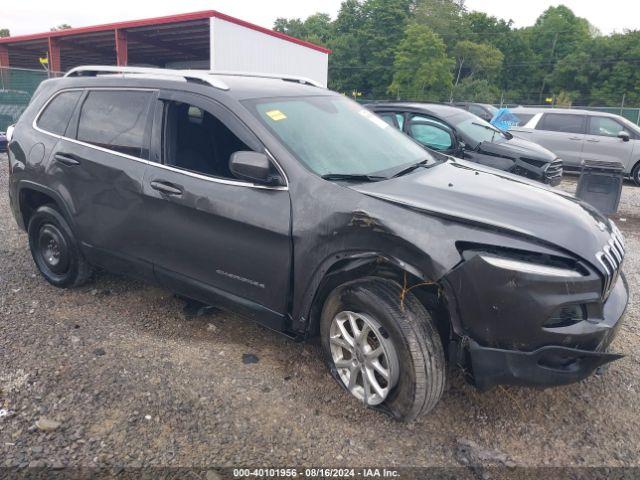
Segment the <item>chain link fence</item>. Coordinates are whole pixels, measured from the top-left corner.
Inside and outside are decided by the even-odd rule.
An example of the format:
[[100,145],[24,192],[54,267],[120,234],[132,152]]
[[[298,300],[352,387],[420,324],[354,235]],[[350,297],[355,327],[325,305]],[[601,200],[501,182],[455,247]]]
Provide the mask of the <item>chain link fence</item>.
[[[43,70],[35,70],[0,67],[0,131],[5,131],[8,126],[16,122],[28,104],[37,87],[43,80],[62,75],[58,72],[50,72]],[[584,109],[611,113],[623,116],[636,124],[640,125],[640,108],[617,107],[575,106],[569,108]],[[374,100],[360,97],[354,91],[352,95],[347,95],[362,103]],[[554,108],[550,105],[525,105],[533,107]]]
[[41,70],[32,70],[16,68],[0,68],[0,131],[5,131],[8,126],[16,122],[28,104],[33,94],[40,83],[44,80],[59,75],[54,73]]

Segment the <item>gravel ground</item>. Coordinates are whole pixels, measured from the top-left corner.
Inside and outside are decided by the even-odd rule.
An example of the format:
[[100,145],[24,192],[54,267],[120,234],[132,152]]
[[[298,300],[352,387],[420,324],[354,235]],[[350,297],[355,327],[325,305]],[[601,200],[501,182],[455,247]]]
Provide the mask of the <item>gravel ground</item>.
[[[526,466],[635,466],[640,464],[640,349],[637,301],[632,297],[626,320],[611,348],[627,356],[611,365],[607,372],[575,385],[545,390],[512,387],[498,388],[482,394],[466,384],[458,373],[449,377],[446,393],[434,411],[411,425],[401,424],[364,408],[335,384],[323,366],[317,344],[298,344],[231,314],[195,309],[157,287],[102,273],[89,285],[69,292],[51,287],[37,273],[28,250],[26,235],[16,227],[8,207],[6,157],[0,157],[0,409],[0,465],[99,466],[285,466],[290,465],[321,466],[458,466],[465,463],[463,452],[471,450],[485,461]],[[633,293],[639,284],[640,188],[626,184],[617,223],[628,239],[626,270]],[[575,189],[575,179],[568,178],[562,188]]]

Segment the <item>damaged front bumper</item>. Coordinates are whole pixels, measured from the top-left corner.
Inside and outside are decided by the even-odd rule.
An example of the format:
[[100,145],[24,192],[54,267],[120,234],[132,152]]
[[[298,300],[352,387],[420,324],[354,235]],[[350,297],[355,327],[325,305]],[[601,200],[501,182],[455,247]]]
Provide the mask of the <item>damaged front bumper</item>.
[[589,376],[600,366],[623,357],[623,355],[604,352],[599,352],[556,346],[550,346],[542,347],[532,352],[525,352],[482,347],[471,339],[469,345],[474,383],[480,390],[485,390],[499,384],[547,386],[555,386],[577,382]]
[[[605,302],[601,300],[601,281],[590,275],[571,281],[543,281],[527,275],[516,276],[492,269],[476,260],[468,263],[447,279],[465,295],[457,295],[457,305],[460,316],[459,333],[463,347],[460,352],[466,351],[465,359],[461,362],[470,373],[476,386],[483,390],[498,384],[553,386],[577,382],[589,376],[599,367],[623,356],[607,351],[623,320],[629,296],[626,278],[621,274]],[[546,321],[551,313],[561,305],[584,304],[587,317],[570,325],[548,327]],[[483,282],[473,282],[465,271],[471,268],[476,274],[483,270]]]

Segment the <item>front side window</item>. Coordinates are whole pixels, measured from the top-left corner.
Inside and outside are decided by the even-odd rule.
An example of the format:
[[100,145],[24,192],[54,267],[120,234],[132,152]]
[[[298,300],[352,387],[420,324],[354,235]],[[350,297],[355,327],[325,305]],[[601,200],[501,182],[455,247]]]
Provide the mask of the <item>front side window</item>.
[[76,104],[82,93],[80,90],[63,92],[54,97],[41,114],[37,122],[37,126],[45,131],[59,135],[64,135],[71,117],[75,108]]
[[589,134],[592,135],[602,136],[617,137],[620,131],[625,130],[623,126],[612,118],[606,117],[594,116],[590,117]]
[[373,113],[363,108],[356,103],[342,96],[311,96],[305,97],[248,100],[244,102],[252,113],[283,143],[286,148],[311,170],[319,175],[338,174],[372,175],[428,159],[427,164],[434,164],[435,160],[416,143]]
[[408,132],[411,136],[422,144],[437,151],[445,151],[450,150],[453,146],[453,141],[452,136],[448,128],[442,123],[423,116],[416,115],[411,117],[408,127]]
[[586,116],[573,114],[563,114],[545,113],[536,128],[539,130],[543,130],[569,133],[582,134],[585,132],[586,120]]
[[233,133],[215,116],[206,110],[197,106],[186,103],[173,101],[165,103],[163,136],[164,140],[164,163],[168,165],[208,176],[235,179],[229,168],[229,161],[232,154],[238,151],[252,151],[249,147]]
[[87,143],[136,157],[141,157],[144,141],[149,107],[152,96],[151,92],[135,91],[108,91],[96,90],[89,92],[81,108],[78,128],[77,139]]

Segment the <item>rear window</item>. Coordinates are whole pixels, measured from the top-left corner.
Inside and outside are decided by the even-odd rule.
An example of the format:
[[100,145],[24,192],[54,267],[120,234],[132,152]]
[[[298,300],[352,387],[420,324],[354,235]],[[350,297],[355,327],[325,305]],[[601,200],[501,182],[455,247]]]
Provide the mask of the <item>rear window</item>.
[[563,114],[545,113],[536,128],[539,130],[543,130],[561,132],[581,134],[585,132],[586,122],[586,116],[573,114]]
[[152,96],[151,92],[131,91],[91,91],[84,102],[81,109],[77,136],[78,140],[132,156],[140,157],[144,142],[144,137],[149,107]]
[[71,117],[75,108],[76,104],[82,93],[81,91],[67,91],[59,94],[52,99],[41,114],[37,122],[38,127],[48,132],[59,135],[64,135]]

